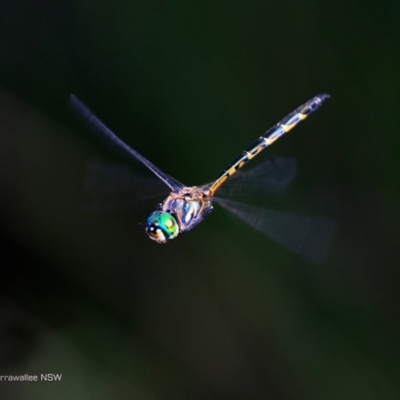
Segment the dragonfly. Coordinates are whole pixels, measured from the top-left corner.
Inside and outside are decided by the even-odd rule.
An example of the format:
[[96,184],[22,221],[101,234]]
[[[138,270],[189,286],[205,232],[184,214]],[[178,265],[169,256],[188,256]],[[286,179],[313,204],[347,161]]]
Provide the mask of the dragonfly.
[[[330,241],[334,225],[332,220],[324,217],[304,216],[272,210],[239,202],[228,198],[227,194],[274,191],[287,186],[295,174],[295,164],[293,160],[284,158],[269,160],[242,174],[237,172],[251,160],[319,108],[330,96],[326,94],[317,95],[293,111],[264,133],[223,170],[213,182],[198,186],[186,186],[158,167],[123,141],[114,133],[79,99],[71,93],[68,104],[75,112],[91,129],[99,140],[115,151],[131,160],[138,161],[146,167],[170,190],[168,195],[149,216],[145,224],[145,231],[148,237],[157,243],[164,244],[174,239],[181,233],[188,232],[201,223],[213,211],[213,202],[217,203],[236,216],[289,249],[316,263],[321,261]],[[224,197],[218,195],[225,193]]]

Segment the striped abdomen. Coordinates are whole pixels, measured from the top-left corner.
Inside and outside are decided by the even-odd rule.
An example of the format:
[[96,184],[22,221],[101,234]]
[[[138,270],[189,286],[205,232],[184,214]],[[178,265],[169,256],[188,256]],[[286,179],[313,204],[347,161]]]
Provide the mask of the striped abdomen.
[[213,196],[220,186],[224,184],[229,177],[233,175],[249,161],[264,149],[269,146],[284,134],[288,132],[309,115],[320,107],[323,102],[331,96],[324,93],[313,98],[288,115],[270,129],[250,146],[235,160],[227,167],[210,187],[209,190],[209,195]]

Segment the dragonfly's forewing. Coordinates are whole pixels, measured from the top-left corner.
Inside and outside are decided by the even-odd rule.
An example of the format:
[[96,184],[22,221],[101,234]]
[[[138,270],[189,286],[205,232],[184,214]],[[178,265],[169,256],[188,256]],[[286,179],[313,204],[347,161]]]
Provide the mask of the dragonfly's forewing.
[[184,185],[171,176],[166,173],[152,163],[138,152],[129,146],[120,139],[84,104],[75,96],[71,94],[69,101],[70,107],[79,115],[81,119],[89,125],[96,137],[108,146],[128,158],[140,162],[150,170],[167,185],[174,191],[178,193],[184,186]]
[[331,241],[335,226],[335,222],[330,219],[322,217],[304,216],[284,212],[269,210],[262,207],[258,207],[216,197],[215,201],[229,211],[254,228],[265,234],[290,250],[317,264],[321,263],[328,248]]

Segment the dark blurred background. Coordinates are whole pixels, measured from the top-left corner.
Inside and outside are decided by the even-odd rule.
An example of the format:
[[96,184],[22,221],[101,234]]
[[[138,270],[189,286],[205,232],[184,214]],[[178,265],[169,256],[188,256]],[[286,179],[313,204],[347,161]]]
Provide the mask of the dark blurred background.
[[[0,383],[1,399],[139,399],[143,400],[336,399],[400,399],[400,297],[399,293],[400,149],[400,6],[398,1],[364,2],[268,1],[95,1],[3,0],[0,5],[0,374],[62,374],[61,382]],[[210,181],[260,134],[309,98],[324,91],[333,97],[323,108],[258,157],[287,156],[297,159],[298,177],[281,201],[287,211],[335,218],[338,224],[335,237],[322,265],[313,265],[218,209],[193,231],[162,247],[148,240],[142,226],[155,201],[123,209],[89,210],[83,206],[86,168],[91,159],[120,161],[92,137],[90,132],[67,107],[68,95],[74,92],[122,138],[172,176],[189,185]]]

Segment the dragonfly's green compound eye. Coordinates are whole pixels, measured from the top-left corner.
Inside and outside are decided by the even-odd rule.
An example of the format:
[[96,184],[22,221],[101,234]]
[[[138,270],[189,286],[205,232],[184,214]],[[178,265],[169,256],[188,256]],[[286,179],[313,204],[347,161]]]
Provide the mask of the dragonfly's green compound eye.
[[154,240],[159,243],[165,243],[169,240],[174,239],[179,233],[179,228],[178,224],[175,219],[171,214],[160,211],[154,211],[149,217],[146,224],[146,232],[150,239]]

